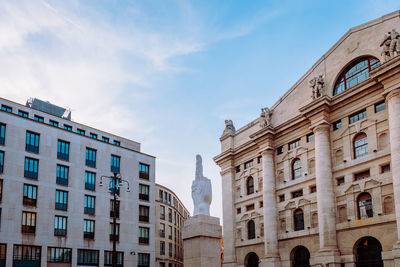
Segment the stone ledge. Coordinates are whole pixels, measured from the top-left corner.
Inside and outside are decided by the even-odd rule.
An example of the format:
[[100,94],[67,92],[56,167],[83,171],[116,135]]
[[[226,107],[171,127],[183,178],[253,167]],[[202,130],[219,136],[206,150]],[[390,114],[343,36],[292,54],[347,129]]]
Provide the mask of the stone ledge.
[[197,215],[187,219],[184,223],[184,226],[182,230],[182,236],[183,240],[196,237],[202,237],[215,238],[220,239],[222,236],[222,228],[219,222],[219,218],[209,216],[205,215]]

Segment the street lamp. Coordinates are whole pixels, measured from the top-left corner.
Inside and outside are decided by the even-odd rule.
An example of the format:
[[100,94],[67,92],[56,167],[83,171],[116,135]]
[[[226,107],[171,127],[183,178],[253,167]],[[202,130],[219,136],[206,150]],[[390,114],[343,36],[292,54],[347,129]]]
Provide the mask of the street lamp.
[[112,262],[112,267],[117,267],[117,262],[116,241],[116,208],[117,194],[119,197],[119,187],[122,187],[124,181],[127,185],[127,192],[130,192],[129,182],[126,180],[122,179],[121,174],[119,173],[114,172],[112,176],[101,176],[100,179],[99,185],[103,187],[103,178],[111,180],[109,182],[109,191],[113,196],[114,213],[113,220],[113,233],[114,237],[112,241],[113,241]]

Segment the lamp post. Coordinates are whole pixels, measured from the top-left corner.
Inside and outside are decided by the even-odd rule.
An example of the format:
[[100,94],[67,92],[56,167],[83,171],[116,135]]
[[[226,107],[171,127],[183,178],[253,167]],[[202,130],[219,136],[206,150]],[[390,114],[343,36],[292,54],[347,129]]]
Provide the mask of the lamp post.
[[116,242],[116,208],[117,194],[119,197],[119,187],[122,187],[122,183],[125,182],[127,185],[127,192],[130,192],[129,183],[127,180],[122,179],[121,174],[119,173],[114,172],[112,176],[101,176],[99,185],[103,187],[103,178],[109,179],[109,191],[113,196],[113,207],[114,211],[113,222],[113,240],[112,261],[112,265],[113,267],[117,267],[117,261]]

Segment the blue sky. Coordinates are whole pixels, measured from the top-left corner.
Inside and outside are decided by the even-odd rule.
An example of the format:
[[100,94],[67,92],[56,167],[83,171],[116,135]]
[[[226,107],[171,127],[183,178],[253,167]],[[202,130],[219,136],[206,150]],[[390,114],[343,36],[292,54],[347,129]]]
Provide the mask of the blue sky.
[[271,106],[350,28],[399,9],[400,2],[396,0],[380,1],[375,0],[353,1],[207,1],[161,0],[155,1],[89,0],[85,1],[18,0],[0,2],[0,95],[23,104],[28,97],[37,97],[71,109],[73,120],[141,142],[143,152],[157,156],[156,181],[175,191],[192,213],[191,186],[195,169],[195,153],[203,155],[204,175],[212,179],[214,193],[210,215],[222,217],[220,171],[211,159],[220,152],[219,138],[224,127],[224,120],[231,118],[238,129],[257,117],[262,107]]

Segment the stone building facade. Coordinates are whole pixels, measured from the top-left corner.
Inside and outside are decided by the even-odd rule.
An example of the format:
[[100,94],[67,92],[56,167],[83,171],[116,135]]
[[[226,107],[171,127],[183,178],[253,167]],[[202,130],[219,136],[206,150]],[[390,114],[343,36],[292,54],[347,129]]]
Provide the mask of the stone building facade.
[[156,235],[155,239],[156,247],[156,267],[184,267],[183,256],[183,250],[182,229],[185,221],[190,215],[188,211],[180,200],[173,191],[161,185],[156,184],[156,195],[155,199],[156,207]]
[[[38,99],[29,100],[25,106],[0,98],[0,220],[0,266],[54,266],[111,266],[112,239],[117,239],[118,266],[154,267],[155,257],[155,164],[155,157],[141,152],[139,143],[71,121],[69,111]],[[111,176],[113,172],[118,173],[129,182],[129,191],[126,182],[117,187],[119,191],[118,202],[113,203],[109,180],[100,176]],[[112,223],[114,215],[117,221],[115,234]]]
[[224,255],[223,266],[400,266],[400,47],[400,35],[395,31],[400,29],[400,12],[398,11],[351,29],[325,54],[270,108],[263,108],[260,117],[236,131],[232,121],[226,121],[226,127],[221,138],[221,153],[213,159],[221,168],[223,203]]

